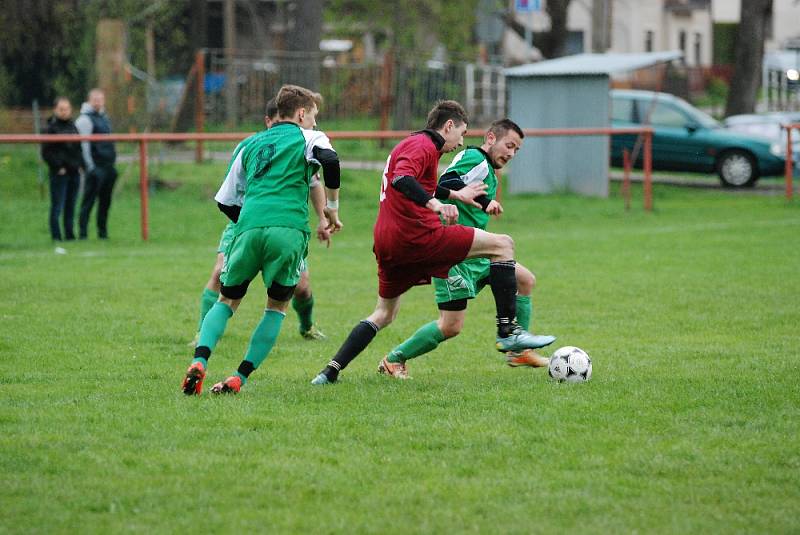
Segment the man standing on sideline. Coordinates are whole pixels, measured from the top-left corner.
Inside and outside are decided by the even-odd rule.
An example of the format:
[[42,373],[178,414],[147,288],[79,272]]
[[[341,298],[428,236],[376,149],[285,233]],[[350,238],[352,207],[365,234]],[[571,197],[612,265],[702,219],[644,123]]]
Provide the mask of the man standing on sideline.
[[[98,199],[97,220],[98,237],[103,240],[108,238],[107,220],[114,186],[117,178],[117,172],[114,166],[116,159],[115,143],[110,141],[81,141],[85,173],[84,189],[79,218],[79,237],[83,239],[87,238],[88,221],[96,199]],[[81,114],[75,123],[79,133],[83,135],[94,134],[110,134],[112,130],[111,123],[105,112],[105,97],[102,90],[96,88],[89,91],[88,102],[82,103]]]
[[[75,206],[80,183],[79,171],[83,164],[80,145],[75,141],[65,143],[43,143],[42,148],[42,156],[49,168],[49,179],[51,202],[49,221],[51,236],[54,241],[69,240],[75,240],[73,223]],[[59,97],[55,100],[53,116],[48,120],[46,134],[79,134],[72,119],[72,107],[69,100],[65,97]],[[59,219],[62,212],[64,231],[63,236],[60,228]]]
[[[378,332],[394,320],[399,310],[401,296],[413,286],[430,283],[432,277],[447,278],[449,269],[468,258],[489,258],[489,284],[495,299],[497,328],[496,348],[502,352],[519,351],[545,346],[552,342],[552,338],[531,335],[517,324],[516,315],[517,282],[513,240],[509,236],[489,233],[480,229],[456,224],[459,214],[456,205],[443,203],[446,198],[481,208],[479,198],[485,195],[488,186],[483,182],[467,185],[460,189],[437,187],[438,165],[441,155],[462,145],[467,126],[467,113],[457,101],[445,100],[438,103],[428,114],[426,128],[407,137],[394,148],[387,161],[382,180],[378,215],[374,230],[374,251],[378,267],[378,302],[374,311],[354,327],[334,357],[312,381],[315,386],[337,382],[339,373],[371,342]],[[393,363],[383,359],[378,370],[397,378],[407,378],[407,371],[404,362]]]

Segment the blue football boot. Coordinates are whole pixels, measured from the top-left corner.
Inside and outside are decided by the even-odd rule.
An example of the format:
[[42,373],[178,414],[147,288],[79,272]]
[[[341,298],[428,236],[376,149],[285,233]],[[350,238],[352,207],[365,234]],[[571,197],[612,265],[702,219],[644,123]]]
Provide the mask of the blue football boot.
[[557,339],[553,336],[545,335],[535,335],[524,330],[516,324],[507,337],[496,337],[496,347],[499,352],[521,352],[526,349],[535,349],[547,346],[553,343]]

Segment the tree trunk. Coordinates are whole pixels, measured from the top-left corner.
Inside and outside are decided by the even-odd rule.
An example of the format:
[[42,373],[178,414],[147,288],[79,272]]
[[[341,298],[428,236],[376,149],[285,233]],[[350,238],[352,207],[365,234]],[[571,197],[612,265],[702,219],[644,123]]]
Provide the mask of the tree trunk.
[[315,91],[320,91],[320,76],[321,70],[319,48],[322,26],[323,0],[306,0],[297,3],[297,7],[294,11],[294,25],[286,34],[286,51],[297,55],[287,59],[285,73],[288,77],[284,81],[302,86]]
[[544,34],[541,44],[539,48],[545,58],[557,58],[565,55],[566,51],[566,44],[568,33],[567,22],[568,8],[571,0],[548,0],[546,10],[550,19],[550,30]]
[[735,65],[725,112],[725,116],[754,112],[759,88],[761,84],[764,47],[766,32],[766,27],[772,8],[773,0],[741,0],[741,16],[735,44]]

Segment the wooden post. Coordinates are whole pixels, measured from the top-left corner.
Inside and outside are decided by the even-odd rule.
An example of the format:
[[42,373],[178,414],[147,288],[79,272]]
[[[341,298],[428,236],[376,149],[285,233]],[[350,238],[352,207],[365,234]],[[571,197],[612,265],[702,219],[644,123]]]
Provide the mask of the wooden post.
[[145,115],[146,119],[145,124],[146,131],[150,131],[152,127],[152,119],[150,111],[150,103],[152,96],[151,85],[156,78],[155,49],[155,43],[153,23],[152,17],[148,17],[145,29],[146,68],[148,77],[145,88]]
[[[195,61],[195,72],[196,80],[195,84],[196,88],[195,95],[195,128],[197,133],[202,133],[204,130],[205,100],[204,96],[205,86],[204,82],[205,76],[205,54],[203,50],[196,52]],[[199,140],[196,143],[196,156],[195,158],[197,163],[202,163],[204,157],[203,146],[203,142]]]
[[96,38],[96,60],[97,86],[105,92],[107,110],[112,120],[116,117],[120,120],[126,116],[127,100],[123,91],[126,59],[125,49],[126,33],[123,21],[116,19],[102,19],[97,23]]
[[652,188],[652,132],[646,132],[644,140],[644,207],[646,211],[653,211]]
[[148,240],[149,231],[148,224],[148,215],[149,217],[148,204],[149,189],[148,180],[148,164],[147,143],[144,139],[140,139],[139,144],[140,186],[140,204],[141,234],[144,241]]
[[226,115],[226,124],[230,129],[237,123],[237,89],[235,61],[236,35],[235,36],[236,25],[235,0],[224,0],[223,20],[224,22],[224,50],[226,65],[226,74],[224,90]]

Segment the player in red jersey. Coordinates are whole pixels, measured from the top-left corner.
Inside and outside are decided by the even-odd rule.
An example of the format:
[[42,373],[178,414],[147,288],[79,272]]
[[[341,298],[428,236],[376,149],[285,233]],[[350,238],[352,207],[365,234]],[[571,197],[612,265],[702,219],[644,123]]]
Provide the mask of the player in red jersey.
[[[543,337],[537,337],[520,328],[515,321],[517,288],[513,242],[510,237],[456,224],[459,212],[455,205],[442,203],[439,199],[453,199],[482,208],[486,187],[484,183],[446,188],[437,185],[439,160],[442,154],[453,150],[462,145],[467,126],[467,115],[462,106],[454,101],[441,101],[429,112],[426,129],[412,134],[396,146],[388,158],[381,186],[379,213],[374,229],[374,251],[378,265],[379,289],[378,303],[373,313],[355,327],[332,360],[311,382],[316,385],[334,383],[338,375],[372,340],[380,329],[390,324],[398,313],[401,295],[415,285],[429,284],[432,277],[446,278],[450,268],[467,258],[490,258],[490,285],[496,302],[498,331],[497,349],[504,352],[536,348],[546,344]],[[408,377],[404,363],[382,363],[380,371],[401,378]]]

